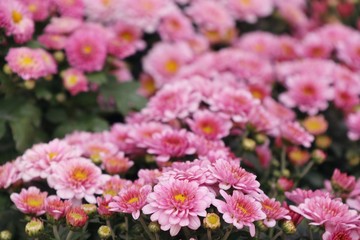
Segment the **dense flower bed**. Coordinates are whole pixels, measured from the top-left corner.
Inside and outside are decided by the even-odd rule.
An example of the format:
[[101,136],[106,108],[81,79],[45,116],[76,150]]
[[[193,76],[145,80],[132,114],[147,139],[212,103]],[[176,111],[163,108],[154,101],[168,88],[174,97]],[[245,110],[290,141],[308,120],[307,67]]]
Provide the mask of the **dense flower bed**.
[[[359,164],[360,114],[359,110],[360,78],[360,32],[340,23],[323,24],[323,20],[304,1],[258,0],[224,1],[182,0],[39,1],[35,0],[19,1],[1,0],[0,5],[0,26],[4,32],[4,79],[2,83],[5,131],[8,124],[21,154],[0,166],[0,188],[4,190],[4,208],[15,204],[16,210],[5,210],[2,218],[8,217],[9,221],[1,226],[0,239],[10,239],[10,231],[17,240],[25,238],[24,231],[32,239],[220,239],[276,239],[285,238],[360,239],[360,195]],[[41,130],[49,130],[48,141],[39,142],[39,138],[20,145],[23,127],[43,127],[43,114],[52,124]],[[132,91],[135,87],[119,83],[132,79],[131,75],[139,78],[140,86],[137,93],[149,99],[147,103]],[[18,105],[21,110],[12,117],[13,109],[6,104],[18,97],[21,92],[27,95]],[[101,116],[101,112],[120,110],[123,122]],[[88,106],[89,111],[83,109],[77,97],[98,98]],[[92,122],[73,132],[86,117],[88,112]],[[56,119],[78,111],[81,117]],[[17,125],[20,118],[29,119],[29,125]],[[44,89],[51,95],[48,99],[38,92]],[[270,29],[261,30],[266,22],[271,22]],[[132,111],[144,105],[140,111]],[[55,136],[52,127],[57,128]]]

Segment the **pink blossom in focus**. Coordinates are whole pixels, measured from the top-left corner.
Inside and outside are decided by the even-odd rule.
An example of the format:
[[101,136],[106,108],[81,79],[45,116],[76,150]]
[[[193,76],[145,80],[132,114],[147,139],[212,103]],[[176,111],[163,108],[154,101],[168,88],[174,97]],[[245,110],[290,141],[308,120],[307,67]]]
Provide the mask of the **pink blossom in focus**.
[[107,173],[112,174],[110,175],[119,174],[125,174],[128,170],[130,168],[134,165],[134,162],[129,160],[124,154],[123,152],[119,152],[115,155],[108,155],[104,157],[102,162],[103,166]]
[[331,178],[331,184],[332,186],[335,191],[339,190],[344,192],[347,193],[351,192],[355,187],[356,181],[355,177],[353,176],[349,176],[345,173],[340,172],[340,170],[339,169],[335,169]]
[[314,190],[316,191],[310,190],[306,190],[298,188],[290,192],[285,192],[285,196],[290,200],[296,204],[298,205],[304,202],[305,200],[305,199],[317,197],[329,197],[330,195],[329,193],[319,190]]
[[292,218],[288,215],[289,211],[281,206],[280,202],[277,201],[273,198],[271,199],[266,196],[263,196],[260,202],[262,206],[262,210],[266,215],[266,219],[264,219],[264,224],[268,227],[274,227],[276,224],[276,220],[285,219],[289,220]]
[[48,193],[46,192],[40,192],[40,189],[39,189],[35,187],[30,187],[27,189],[22,189],[20,193],[21,194],[15,193],[10,194],[10,198],[12,201],[20,211],[26,214],[34,215],[38,216],[44,214],[45,212],[45,201]]
[[109,195],[111,196],[115,196],[124,188],[125,188],[129,187],[132,183],[130,180],[122,179],[117,175],[113,176],[112,176],[107,180],[105,182],[101,187],[102,193],[103,191],[103,196]]
[[66,212],[70,209],[71,206],[71,202],[67,200],[64,201],[60,199],[60,197],[51,195],[53,196],[48,196],[45,202],[45,207],[46,213],[47,215],[52,217],[55,220],[59,220],[64,217],[65,217]]
[[314,139],[314,137],[307,132],[302,128],[298,122],[287,122],[280,125],[280,130],[282,138],[294,144],[298,145],[302,145],[307,148],[310,147]]
[[360,233],[359,226],[355,227],[346,225],[347,224],[330,224],[325,228],[325,232],[322,236],[322,240],[338,240],[342,239],[347,240],[356,240],[360,239]]

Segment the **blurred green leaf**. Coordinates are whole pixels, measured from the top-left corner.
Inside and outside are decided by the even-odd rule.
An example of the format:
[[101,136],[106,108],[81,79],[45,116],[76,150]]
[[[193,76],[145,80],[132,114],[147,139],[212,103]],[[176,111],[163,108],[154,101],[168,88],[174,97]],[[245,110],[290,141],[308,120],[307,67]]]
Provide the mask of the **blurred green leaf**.
[[101,85],[105,83],[107,83],[108,80],[106,74],[103,72],[95,72],[97,73],[88,74],[87,77],[90,82],[95,83],[99,85]]
[[67,120],[67,114],[65,110],[60,108],[52,108],[45,114],[45,118],[49,121],[53,123],[59,123],[63,122]]
[[37,41],[33,40],[28,42],[27,43],[26,45],[30,48],[41,48],[42,47],[40,43]]
[[74,119],[64,122],[58,126],[55,130],[54,136],[57,137],[63,137],[67,134],[72,132],[76,130],[79,131],[102,131],[108,129],[109,125],[106,121],[98,117],[84,117],[74,120]]
[[6,131],[6,124],[5,120],[1,119],[0,120],[0,139],[5,135]]
[[51,91],[48,90],[50,89],[46,86],[40,85],[36,87],[35,90],[36,97],[39,99],[43,99],[47,100],[51,99],[52,95]]
[[31,119],[27,118],[21,118],[23,119],[18,119],[10,122],[10,125],[16,145],[16,149],[20,151],[24,151],[25,150],[33,144],[33,141],[35,133],[35,129],[33,125],[32,124]]

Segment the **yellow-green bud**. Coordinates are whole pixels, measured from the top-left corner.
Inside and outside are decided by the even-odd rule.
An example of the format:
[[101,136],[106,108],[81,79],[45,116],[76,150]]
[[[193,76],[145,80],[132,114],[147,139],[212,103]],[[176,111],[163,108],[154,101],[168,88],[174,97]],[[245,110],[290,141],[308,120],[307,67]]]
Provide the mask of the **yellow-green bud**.
[[0,240],[11,240],[12,238],[12,233],[8,230],[4,230],[0,232]]
[[290,177],[291,173],[290,173],[289,169],[284,169],[281,174],[283,175],[281,176],[288,177],[286,178]]
[[11,75],[12,73],[12,71],[8,64],[5,64],[3,67],[3,72],[8,75]]
[[30,90],[34,89],[36,84],[35,80],[26,80],[24,83],[24,87],[29,90]]
[[290,220],[287,220],[281,223],[281,227],[285,233],[291,235],[289,234],[294,234],[296,231],[296,227],[294,223]]
[[82,204],[81,207],[85,212],[88,216],[94,215],[97,211],[97,208],[95,204]]
[[34,218],[29,222],[26,224],[25,229],[26,234],[30,237],[36,237],[40,235],[43,231],[44,230],[44,226],[43,222],[39,219]]
[[160,230],[160,226],[158,222],[150,222],[148,226],[148,227],[150,231],[150,232],[155,233],[156,233],[160,232],[161,228]]
[[48,75],[43,78],[47,81],[52,81],[53,79],[53,75]]
[[105,240],[110,238],[111,236],[111,230],[108,226],[104,225],[102,226],[100,226],[98,230],[98,234],[101,240]]
[[255,135],[255,140],[257,143],[261,145],[265,143],[267,139],[267,136],[264,134],[259,133]]
[[61,51],[56,51],[53,55],[55,60],[59,63],[63,61],[64,61],[65,57],[64,53]]
[[220,223],[221,225],[220,218],[217,214],[213,213],[208,213],[204,219],[203,222],[204,227],[212,230],[216,230],[216,229],[220,228]]
[[244,138],[246,139],[243,139],[242,143],[242,147],[247,151],[254,151],[254,150],[256,146],[256,142],[252,139],[248,138]]
[[258,229],[263,232],[267,231],[269,228],[265,225],[263,221],[256,221],[255,224]]
[[145,154],[145,162],[148,163],[154,163],[155,161],[155,157],[151,155],[147,154],[146,156]]
[[56,96],[56,100],[61,103],[64,102],[65,102],[66,98],[66,95],[63,93],[58,93]]

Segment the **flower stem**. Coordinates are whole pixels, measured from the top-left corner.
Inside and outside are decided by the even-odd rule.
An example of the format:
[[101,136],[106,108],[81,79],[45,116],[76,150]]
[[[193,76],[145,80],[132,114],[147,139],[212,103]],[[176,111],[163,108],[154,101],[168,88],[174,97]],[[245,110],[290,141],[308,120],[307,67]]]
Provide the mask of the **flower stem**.
[[129,240],[129,227],[128,218],[129,217],[125,216],[125,220],[126,232],[125,239],[128,240]]
[[285,144],[282,148],[281,153],[281,173],[282,175],[286,167],[286,148]]
[[53,230],[53,233],[56,240],[61,240],[58,230],[57,226],[55,225],[52,226]]
[[66,240],[70,240],[74,232],[71,230],[70,230],[66,238]]
[[141,215],[139,218],[139,220],[145,231],[151,240],[155,240],[154,236],[152,234],[148,228],[148,227],[145,222],[143,218],[142,217]]
[[314,165],[314,161],[310,161],[305,168],[301,173],[299,177],[300,179],[304,177],[310,170],[313,166]]
[[157,233],[155,233],[155,238],[156,240],[160,240],[159,234]]
[[207,238],[208,240],[212,240],[212,234],[210,229],[207,229]]
[[106,225],[110,228],[112,239],[113,240],[115,240],[115,234],[111,226],[110,220],[108,218],[106,221]]
[[191,235],[188,228],[186,227],[181,228],[183,229],[186,239],[190,239],[191,237]]
[[271,239],[271,240],[275,240],[283,234],[283,231],[282,230],[280,231],[272,238]]
[[227,230],[223,238],[221,239],[223,240],[227,240],[230,235],[232,231],[233,225],[231,225]]

